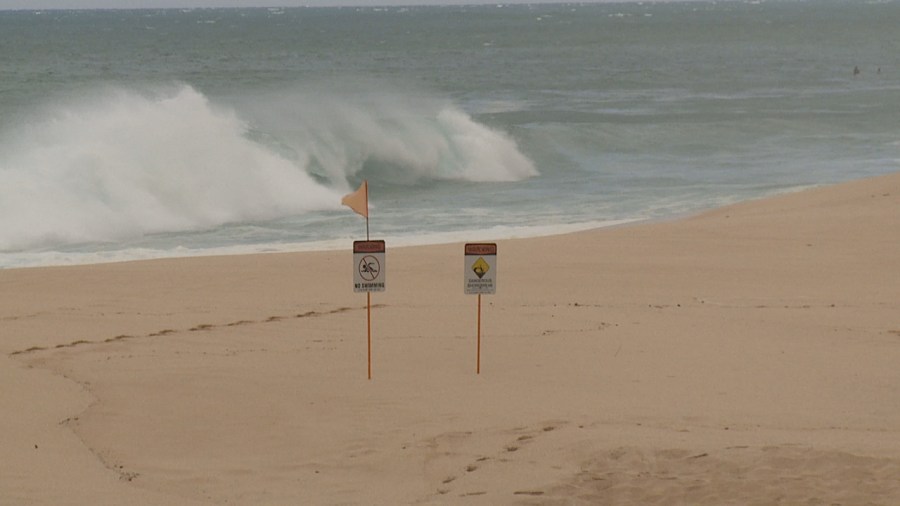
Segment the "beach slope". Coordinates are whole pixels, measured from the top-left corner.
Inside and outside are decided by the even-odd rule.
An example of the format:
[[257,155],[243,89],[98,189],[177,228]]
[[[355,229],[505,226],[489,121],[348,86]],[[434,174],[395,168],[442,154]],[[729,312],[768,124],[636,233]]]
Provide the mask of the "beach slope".
[[372,380],[367,379],[366,296],[352,292],[352,256],[348,251],[180,259],[0,271],[0,504],[641,504],[899,504],[900,495],[900,175],[890,175],[729,206],[689,218],[557,236],[498,242],[498,294],[483,297],[481,373],[476,375],[476,297],[463,295],[463,247],[459,244],[387,249],[387,292],[372,294]]

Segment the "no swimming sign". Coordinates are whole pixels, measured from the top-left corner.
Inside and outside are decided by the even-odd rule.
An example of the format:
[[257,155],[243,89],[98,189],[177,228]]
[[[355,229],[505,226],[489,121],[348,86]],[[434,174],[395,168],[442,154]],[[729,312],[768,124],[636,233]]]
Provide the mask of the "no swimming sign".
[[353,245],[354,277],[354,292],[378,292],[385,291],[385,243],[382,239],[374,241],[354,241]]

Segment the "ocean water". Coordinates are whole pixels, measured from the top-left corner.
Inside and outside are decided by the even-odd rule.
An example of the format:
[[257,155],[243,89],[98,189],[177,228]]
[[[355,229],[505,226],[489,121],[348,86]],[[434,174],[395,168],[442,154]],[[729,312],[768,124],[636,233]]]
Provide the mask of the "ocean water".
[[784,191],[898,171],[900,161],[900,1],[772,0],[420,7],[62,11],[0,11],[0,268],[220,253],[345,248],[365,235],[365,220],[340,204],[340,197],[369,180],[372,236],[395,245],[532,236],[677,215]]

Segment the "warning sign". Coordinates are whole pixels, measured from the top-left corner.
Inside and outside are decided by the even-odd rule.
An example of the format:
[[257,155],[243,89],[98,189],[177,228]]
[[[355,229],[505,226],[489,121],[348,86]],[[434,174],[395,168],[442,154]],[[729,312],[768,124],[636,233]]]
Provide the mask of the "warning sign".
[[353,248],[354,274],[354,292],[379,292],[385,290],[385,243],[382,239],[375,241],[354,241]]
[[466,294],[492,294],[496,292],[496,279],[497,245],[493,243],[470,243],[465,245],[464,268],[464,289]]
[[485,275],[489,272],[490,266],[481,256],[473,263],[472,268],[473,272],[477,275],[479,279],[483,279]]

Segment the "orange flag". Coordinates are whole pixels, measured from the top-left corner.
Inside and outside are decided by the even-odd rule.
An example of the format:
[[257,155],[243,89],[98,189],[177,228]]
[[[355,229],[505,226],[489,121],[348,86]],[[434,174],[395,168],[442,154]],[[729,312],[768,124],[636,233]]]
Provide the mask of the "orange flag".
[[349,207],[357,213],[367,218],[368,218],[368,191],[367,182],[365,179],[360,187],[354,192],[346,195],[342,198],[341,203]]

